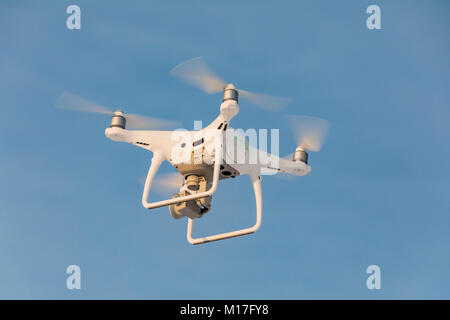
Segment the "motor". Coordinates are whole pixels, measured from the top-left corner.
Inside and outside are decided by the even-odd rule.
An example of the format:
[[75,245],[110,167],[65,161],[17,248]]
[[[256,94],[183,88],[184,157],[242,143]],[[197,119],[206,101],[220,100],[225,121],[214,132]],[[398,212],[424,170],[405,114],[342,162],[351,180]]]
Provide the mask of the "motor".
[[303,149],[299,147],[298,147],[295,152],[293,157],[293,161],[298,162],[302,162],[306,164],[308,164],[308,153]]
[[110,126],[111,128],[115,127],[119,127],[120,128],[125,129],[126,119],[124,114],[122,110],[118,110],[114,112],[112,117],[111,120]]

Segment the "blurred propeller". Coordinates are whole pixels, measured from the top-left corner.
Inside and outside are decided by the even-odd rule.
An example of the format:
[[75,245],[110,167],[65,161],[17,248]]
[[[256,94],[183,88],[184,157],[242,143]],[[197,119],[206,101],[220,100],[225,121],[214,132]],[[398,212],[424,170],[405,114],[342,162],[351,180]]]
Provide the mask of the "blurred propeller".
[[[177,172],[172,172],[174,173],[160,174],[155,177],[151,187],[154,191],[160,195],[165,196],[172,193],[172,194],[177,193],[180,189],[184,182],[184,178],[181,174]],[[145,183],[145,179],[139,179],[139,181],[143,186]]]
[[292,128],[296,142],[298,147],[306,151],[319,151],[327,135],[330,125],[329,121],[319,118],[307,116],[293,115],[286,116]]
[[216,93],[221,91],[226,87],[226,82],[215,74],[208,66],[202,57],[198,57],[186,61],[179,64],[173,68],[170,72],[173,75],[185,81],[210,94]]
[[238,89],[239,95],[244,98],[256,105],[265,109],[269,111],[279,111],[284,108],[294,100],[290,98],[273,96],[262,94],[252,92],[240,89]]
[[[113,116],[114,111],[76,95],[68,92],[65,92],[59,96],[56,102],[56,108],[65,109],[84,112],[88,112]],[[124,114],[127,122],[127,127],[136,129],[143,128],[155,129],[174,128],[178,127],[182,124],[177,121],[165,120],[152,117],[148,117],[135,114]]]
[[[207,65],[203,57],[198,57],[186,61],[174,67],[170,72],[173,75],[181,79],[210,94],[217,93],[223,91],[227,84],[224,80],[215,74]],[[285,107],[292,102],[292,99],[288,98],[272,96],[256,93],[241,89],[237,89],[241,97],[246,99],[256,105],[270,111],[278,111]]]

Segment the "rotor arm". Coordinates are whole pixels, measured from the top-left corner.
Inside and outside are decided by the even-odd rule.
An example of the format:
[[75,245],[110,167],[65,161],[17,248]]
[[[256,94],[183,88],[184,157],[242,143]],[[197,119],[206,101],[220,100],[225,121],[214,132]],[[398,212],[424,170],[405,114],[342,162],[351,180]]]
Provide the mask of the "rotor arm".
[[192,235],[193,226],[194,222],[193,219],[188,218],[187,237],[188,242],[195,245],[230,238],[241,236],[254,233],[260,228],[262,220],[262,198],[261,183],[261,179],[260,175],[256,174],[250,174],[250,178],[252,182],[254,190],[256,201],[256,222],[252,227],[234,231],[215,235],[198,238],[193,238]]

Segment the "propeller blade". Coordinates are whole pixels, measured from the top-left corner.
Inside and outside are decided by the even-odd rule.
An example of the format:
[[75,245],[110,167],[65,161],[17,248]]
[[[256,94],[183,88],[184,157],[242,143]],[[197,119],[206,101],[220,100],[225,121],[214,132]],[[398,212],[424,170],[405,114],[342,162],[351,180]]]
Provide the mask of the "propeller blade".
[[67,92],[65,92],[59,96],[56,102],[56,107],[58,108],[71,110],[84,112],[88,112],[109,115],[114,113],[107,108],[87,100],[81,97],[74,94]]
[[240,97],[244,98],[256,105],[265,109],[273,112],[275,111],[279,111],[284,108],[288,105],[293,101],[291,98],[272,96],[263,94],[256,93],[240,89],[238,89]]
[[226,85],[225,81],[215,74],[208,66],[205,61],[203,57],[198,57],[186,61],[181,63],[173,68],[170,72],[173,75],[189,83],[210,94],[216,93],[222,91]]
[[[162,174],[156,176],[152,184],[152,189],[158,194],[162,196],[167,196],[167,194],[176,193],[179,191],[184,182],[184,178],[181,174],[177,172]],[[143,186],[145,183],[145,179],[139,179],[139,181]]]
[[151,117],[143,116],[135,114],[124,114],[127,121],[126,124],[127,127],[135,129],[141,129],[145,128],[158,129],[177,128],[181,126],[181,122],[177,121],[168,120]]
[[[105,107],[85,99],[77,95],[67,92],[65,92],[59,96],[56,102],[56,107],[58,108],[71,110],[84,112],[88,112],[107,115],[113,115],[114,112]],[[181,126],[181,122],[150,117],[133,114],[124,114],[127,127],[133,129],[141,129],[145,128],[152,129],[157,129],[176,128]]]
[[329,130],[330,125],[329,121],[319,118],[307,116],[289,115],[287,118],[291,125],[298,147],[308,151],[318,151],[320,150]]
[[[186,61],[174,67],[170,72],[173,75],[193,85],[210,94],[211,94],[223,91],[227,84],[224,80],[215,74],[207,65],[203,57],[198,57]],[[292,99],[283,97],[272,96],[268,95],[251,92],[246,90],[238,89],[238,91],[241,97],[248,100],[252,103],[269,111],[278,111],[285,107],[292,102]]]

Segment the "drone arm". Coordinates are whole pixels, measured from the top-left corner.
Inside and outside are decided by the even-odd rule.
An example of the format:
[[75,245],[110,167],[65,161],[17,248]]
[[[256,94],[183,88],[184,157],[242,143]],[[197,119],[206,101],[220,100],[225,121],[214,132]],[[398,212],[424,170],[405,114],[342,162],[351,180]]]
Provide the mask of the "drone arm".
[[153,180],[161,164],[165,159],[161,152],[155,151],[145,184],[144,189],[142,201],[143,206],[148,209],[151,209],[174,204],[196,199],[203,198],[207,197],[213,194],[217,189],[219,178],[222,150],[222,146],[219,142],[215,150],[215,160],[214,167],[213,182],[212,187],[208,190],[204,192],[170,199],[156,202],[152,203],[148,203],[147,201],[151,186]]
[[256,212],[257,210],[256,219],[256,224],[252,227],[234,231],[201,238],[192,238],[192,231],[194,222],[193,219],[188,218],[187,237],[188,242],[195,245],[224,239],[236,237],[253,233],[257,231],[260,227],[262,220],[262,201],[261,180],[260,176],[256,174],[251,174],[250,177],[252,181],[255,194],[256,202]]

